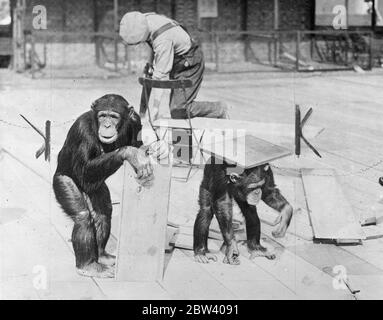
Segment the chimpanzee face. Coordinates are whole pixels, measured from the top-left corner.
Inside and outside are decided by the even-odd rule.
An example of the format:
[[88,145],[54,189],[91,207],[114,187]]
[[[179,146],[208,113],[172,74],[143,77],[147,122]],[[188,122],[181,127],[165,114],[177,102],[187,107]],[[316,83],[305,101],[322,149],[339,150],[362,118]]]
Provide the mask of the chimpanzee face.
[[99,138],[101,142],[106,144],[110,144],[116,141],[118,136],[119,125],[121,121],[121,117],[119,113],[108,110],[103,111],[99,111],[97,115],[98,123],[99,126],[98,131]]
[[269,165],[265,164],[254,168],[244,170],[241,174],[234,172],[229,173],[229,177],[230,181],[234,186],[236,190],[237,194],[242,201],[246,201],[250,205],[256,206],[262,198],[262,189],[266,182],[266,173],[269,169]]

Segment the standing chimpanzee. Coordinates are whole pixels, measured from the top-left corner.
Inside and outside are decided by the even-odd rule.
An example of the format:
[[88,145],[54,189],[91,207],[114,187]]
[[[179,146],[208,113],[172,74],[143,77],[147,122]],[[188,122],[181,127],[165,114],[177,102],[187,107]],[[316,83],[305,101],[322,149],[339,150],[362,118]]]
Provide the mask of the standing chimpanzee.
[[138,184],[149,187],[153,179],[152,165],[143,148],[139,149],[143,143],[137,138],[142,126],[139,116],[124,98],[118,95],[109,94],[100,98],[93,103],[91,110],[81,115],[70,128],[63,147],[58,156],[57,168],[53,180],[53,188],[57,200],[67,215],[73,219],[74,225],[72,239],[78,273],[85,276],[108,277],[113,277],[114,272],[113,268],[115,257],[107,253],[105,249],[110,234],[112,207],[110,193],[105,181],[110,176],[118,170],[126,159],[136,171]]
[[272,170],[268,164],[261,165],[256,167],[244,170],[240,175],[237,168],[233,168],[226,163],[218,163],[213,156],[204,168],[204,174],[199,193],[199,202],[200,208],[194,224],[194,245],[195,261],[202,263],[208,263],[210,259],[216,261],[216,256],[209,254],[207,243],[209,227],[214,214],[217,218],[224,240],[225,258],[223,263],[234,264],[239,264],[239,253],[232,226],[232,198],[236,201],[245,218],[247,237],[247,246],[252,258],[263,255],[269,259],[274,259],[275,255],[269,252],[260,243],[261,227],[256,206],[261,199],[270,207],[281,213],[276,222],[280,224],[273,232],[273,237],[283,237],[290,222],[293,211],[292,207],[276,187]]

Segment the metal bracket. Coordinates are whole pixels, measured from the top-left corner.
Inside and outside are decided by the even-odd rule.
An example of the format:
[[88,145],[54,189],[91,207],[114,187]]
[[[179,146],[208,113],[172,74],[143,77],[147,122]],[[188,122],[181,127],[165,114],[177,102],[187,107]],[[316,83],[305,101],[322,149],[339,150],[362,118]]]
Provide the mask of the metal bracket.
[[322,157],[318,151],[312,146],[304,136],[303,133],[303,128],[306,123],[310,117],[313,111],[312,107],[309,109],[303,118],[302,120],[301,117],[301,111],[299,105],[296,105],[295,108],[295,154],[300,157],[301,151],[301,138],[305,143],[317,156],[321,158]]
[[35,155],[36,159],[38,158],[44,153],[45,157],[45,161],[46,161],[50,162],[51,146],[51,121],[47,120],[45,123],[45,134],[30,122],[27,118],[20,114],[21,117],[39,134],[44,140],[44,142],[42,146],[36,151]]

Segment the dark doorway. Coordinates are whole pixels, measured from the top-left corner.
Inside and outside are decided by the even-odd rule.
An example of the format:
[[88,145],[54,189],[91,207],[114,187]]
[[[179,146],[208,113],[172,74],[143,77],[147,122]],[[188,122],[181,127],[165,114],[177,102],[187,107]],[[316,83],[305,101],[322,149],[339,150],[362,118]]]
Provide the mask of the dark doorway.
[[3,56],[5,55],[1,55],[0,58],[0,68],[8,68],[10,64],[11,60],[11,56],[9,55]]
[[12,18],[11,11],[10,0],[0,0],[0,68],[8,68],[11,60],[12,50]]

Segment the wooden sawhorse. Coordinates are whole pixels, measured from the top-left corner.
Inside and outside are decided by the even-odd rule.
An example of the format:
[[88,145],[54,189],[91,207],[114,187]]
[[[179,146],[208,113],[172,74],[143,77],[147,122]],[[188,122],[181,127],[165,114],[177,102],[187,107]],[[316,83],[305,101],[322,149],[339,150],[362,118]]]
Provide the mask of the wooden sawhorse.
[[[191,87],[193,84],[190,79],[172,80],[158,80],[152,79],[148,77],[139,77],[139,83],[143,86],[142,95],[142,100],[140,113],[148,111],[149,122],[155,133],[158,140],[161,138],[158,135],[157,131],[160,127],[154,125],[150,110],[148,106],[151,90],[153,88],[169,89],[173,90],[175,89],[179,89],[183,90],[184,95],[185,99],[185,106],[187,103],[186,88]],[[187,182],[190,176],[193,167],[193,163],[198,153],[199,147],[201,143],[203,137],[204,131],[199,139],[193,129],[191,119],[190,113],[190,109],[186,106],[187,119],[185,120],[188,126],[184,127],[172,128],[168,126],[165,126],[166,129],[162,137],[162,139],[165,137],[169,129],[177,129],[184,130],[188,135],[188,130],[197,145],[197,149],[196,152],[193,152],[192,157],[188,157],[189,161],[189,169],[186,177],[178,178],[183,179]],[[204,155],[201,153],[202,157]]]

